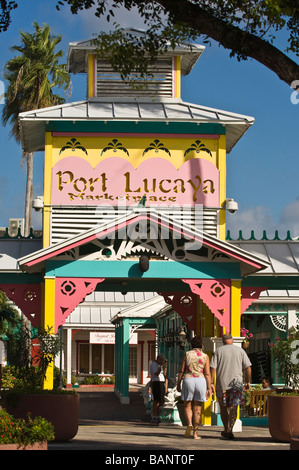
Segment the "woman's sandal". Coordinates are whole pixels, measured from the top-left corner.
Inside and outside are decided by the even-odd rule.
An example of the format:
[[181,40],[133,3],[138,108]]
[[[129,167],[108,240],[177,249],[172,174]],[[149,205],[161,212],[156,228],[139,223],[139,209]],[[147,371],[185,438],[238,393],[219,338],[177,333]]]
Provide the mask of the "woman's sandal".
[[192,425],[188,425],[184,435],[186,438],[189,438],[191,434],[193,427]]

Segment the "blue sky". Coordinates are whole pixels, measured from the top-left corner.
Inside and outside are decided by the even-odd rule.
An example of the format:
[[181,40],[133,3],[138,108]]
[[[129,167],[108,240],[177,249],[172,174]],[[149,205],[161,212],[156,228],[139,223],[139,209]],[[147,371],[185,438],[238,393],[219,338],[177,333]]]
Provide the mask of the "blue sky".
[[[182,79],[182,97],[184,101],[255,117],[255,123],[246,133],[228,156],[227,196],[235,199],[240,207],[236,214],[227,216],[228,227],[236,237],[240,229],[247,236],[253,229],[258,237],[266,230],[271,239],[276,229],[283,239],[287,231],[291,230],[292,237],[299,237],[299,153],[298,149],[299,123],[299,104],[292,104],[291,97],[293,90],[265,67],[252,60],[240,63],[235,59],[230,59],[229,52],[215,44],[206,48],[190,75]],[[102,20],[95,18],[91,11],[72,15],[65,6],[59,13],[55,8],[56,0],[20,0],[20,5],[12,14],[13,21],[7,32],[0,33],[1,54],[0,59],[0,71],[11,57],[10,46],[20,43],[19,30],[32,31],[32,24],[35,19],[39,24],[46,23],[50,25],[52,34],[63,34],[61,46],[66,56],[69,42],[84,39],[101,30],[108,30],[107,24]],[[0,124],[1,161],[0,182],[0,226],[7,226],[9,218],[23,217],[25,192],[26,173],[21,164],[21,149],[11,136],[9,126],[4,127]],[[43,152],[37,152],[34,158],[34,196],[43,194]],[[72,76],[73,94],[69,101],[85,99],[86,95],[85,76]],[[142,27],[142,22],[133,13],[123,12],[121,16],[121,22],[124,27]],[[40,228],[40,218],[34,218],[34,228]]]

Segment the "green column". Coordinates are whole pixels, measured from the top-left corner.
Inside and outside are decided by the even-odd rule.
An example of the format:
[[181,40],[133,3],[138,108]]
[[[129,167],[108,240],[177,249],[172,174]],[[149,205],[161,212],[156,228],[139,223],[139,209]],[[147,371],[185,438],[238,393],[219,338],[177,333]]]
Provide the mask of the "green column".
[[120,392],[120,370],[121,372],[120,363],[121,341],[121,329],[119,324],[117,323],[115,326],[115,392],[118,396]]
[[122,370],[121,379],[121,395],[120,399],[122,403],[129,403],[129,350],[130,328],[130,323],[128,319],[123,319],[122,338],[122,362],[121,366]]
[[128,319],[122,319],[115,327],[115,391],[122,404],[129,404],[129,348],[130,328],[130,324]]

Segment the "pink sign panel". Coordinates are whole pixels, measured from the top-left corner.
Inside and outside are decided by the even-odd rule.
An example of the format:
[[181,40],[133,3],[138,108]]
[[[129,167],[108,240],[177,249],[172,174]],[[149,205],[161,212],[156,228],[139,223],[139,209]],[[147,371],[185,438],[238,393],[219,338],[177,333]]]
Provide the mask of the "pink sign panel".
[[219,172],[212,162],[205,159],[191,159],[183,163],[179,169],[166,159],[160,158],[147,159],[140,164],[137,169],[128,161],[119,157],[111,157],[102,161],[94,168],[84,159],[77,157],[66,157],[57,163],[52,170],[52,205],[96,205],[100,204],[118,205],[123,201],[125,205],[136,205],[142,197],[146,195],[146,205],[188,205],[202,204],[207,207],[219,207]]

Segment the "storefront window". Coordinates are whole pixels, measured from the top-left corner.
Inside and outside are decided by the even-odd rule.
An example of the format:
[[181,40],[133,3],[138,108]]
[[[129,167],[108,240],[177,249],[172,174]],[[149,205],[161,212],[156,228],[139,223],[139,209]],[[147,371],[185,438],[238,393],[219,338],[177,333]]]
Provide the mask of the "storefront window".
[[89,344],[82,343],[80,344],[79,345],[79,373],[86,374],[90,373],[89,372]]
[[137,347],[135,346],[130,346],[129,349],[129,378],[137,378]]
[[92,347],[92,373],[95,374],[100,374],[102,371],[102,345],[100,344],[93,344]]
[[111,345],[97,344],[79,343],[78,348],[79,346],[78,362],[79,360],[78,369],[80,374],[114,374],[114,344]]
[[104,373],[107,374],[113,374],[114,372],[114,345],[104,345]]
[[149,363],[150,363],[156,359],[156,348],[155,343],[151,343],[150,345],[149,343]]

